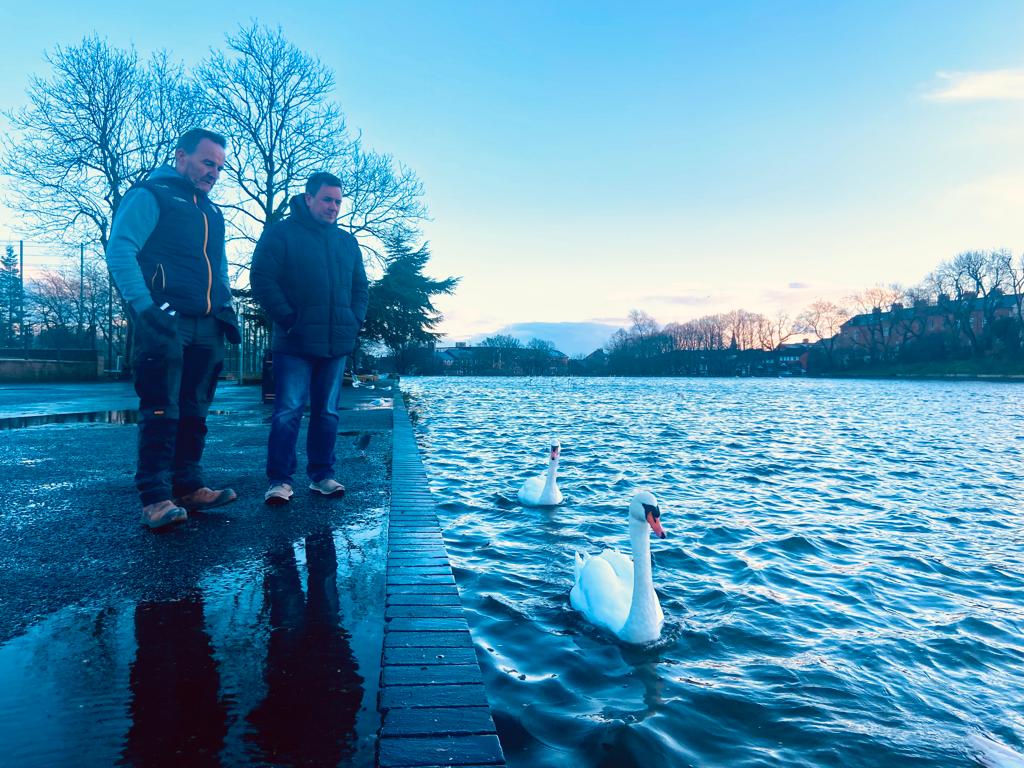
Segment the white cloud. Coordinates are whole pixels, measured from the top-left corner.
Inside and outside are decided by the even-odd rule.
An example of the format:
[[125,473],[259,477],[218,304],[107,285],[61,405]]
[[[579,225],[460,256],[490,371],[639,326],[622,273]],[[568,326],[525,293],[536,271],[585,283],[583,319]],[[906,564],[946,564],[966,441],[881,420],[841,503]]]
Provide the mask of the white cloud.
[[489,333],[478,333],[469,338],[470,343],[478,343],[487,337],[497,334],[511,335],[525,343],[537,338],[553,343],[557,349],[568,355],[588,354],[599,348],[604,346],[620,325],[594,322],[523,322],[507,325]]
[[936,89],[924,96],[929,100],[949,102],[974,101],[1009,101],[1024,100],[1024,69],[1000,69],[996,70],[973,72],[938,72],[937,77],[940,82]]

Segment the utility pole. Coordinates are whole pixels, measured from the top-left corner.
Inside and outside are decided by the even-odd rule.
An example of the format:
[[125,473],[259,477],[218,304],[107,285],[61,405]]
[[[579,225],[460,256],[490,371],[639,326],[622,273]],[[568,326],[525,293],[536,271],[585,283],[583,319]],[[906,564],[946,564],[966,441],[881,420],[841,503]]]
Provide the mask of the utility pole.
[[22,335],[24,349],[26,360],[29,344],[28,336],[25,331],[25,310],[24,306],[25,302],[24,273],[24,240],[19,240],[19,281],[20,285],[19,302],[19,329]]
[[114,362],[112,358],[113,343],[112,332],[113,280],[108,268],[108,296],[107,319],[107,370],[114,370]]
[[236,315],[238,319],[241,340],[239,347],[239,373],[238,384],[241,385],[243,384],[245,368],[245,352],[246,348],[245,341],[245,327],[243,307],[239,301],[236,305],[237,310]]
[[80,283],[78,315],[78,334],[79,346],[82,342],[82,336],[84,329],[84,314],[85,310],[84,303],[84,243],[80,243]]

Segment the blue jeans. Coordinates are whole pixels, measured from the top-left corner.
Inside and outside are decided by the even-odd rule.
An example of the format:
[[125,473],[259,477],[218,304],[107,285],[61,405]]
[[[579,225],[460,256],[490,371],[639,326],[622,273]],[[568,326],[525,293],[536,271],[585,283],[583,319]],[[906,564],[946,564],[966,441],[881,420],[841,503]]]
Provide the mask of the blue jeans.
[[286,483],[292,486],[296,465],[296,447],[299,429],[305,405],[310,404],[310,418],[307,436],[307,474],[314,483],[333,476],[334,454],[339,418],[337,403],[341,387],[346,356],[327,358],[308,357],[275,352],[273,358],[273,367],[275,386],[275,404],[268,445],[267,476],[272,484]]

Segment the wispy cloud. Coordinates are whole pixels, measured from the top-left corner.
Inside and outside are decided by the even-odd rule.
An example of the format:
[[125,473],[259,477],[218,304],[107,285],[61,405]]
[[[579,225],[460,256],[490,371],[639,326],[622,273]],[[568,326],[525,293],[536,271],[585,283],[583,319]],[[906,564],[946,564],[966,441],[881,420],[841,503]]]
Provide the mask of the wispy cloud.
[[710,286],[700,285],[686,285],[678,287],[667,286],[669,292],[639,296],[638,298],[642,305],[657,304],[688,307],[702,307],[725,304],[731,301],[731,297],[724,292],[716,290]]
[[1024,69],[1000,69],[987,71],[967,72],[938,72],[936,76],[939,82],[931,91],[925,94],[926,99],[945,102],[986,101],[1009,101],[1024,100]]
[[783,287],[769,286],[760,291],[758,297],[758,303],[765,307],[783,309],[794,312],[800,304],[808,302],[821,291],[821,287],[803,282],[790,282]]
[[711,295],[654,295],[645,297],[644,302],[658,302],[676,305],[691,306],[704,306],[712,303],[714,300]]

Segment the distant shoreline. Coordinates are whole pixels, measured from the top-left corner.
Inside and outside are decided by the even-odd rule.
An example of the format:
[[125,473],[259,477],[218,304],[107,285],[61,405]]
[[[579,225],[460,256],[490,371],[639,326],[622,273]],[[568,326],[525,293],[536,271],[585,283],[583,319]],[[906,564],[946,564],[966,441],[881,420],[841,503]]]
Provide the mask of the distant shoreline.
[[773,379],[780,378],[800,380],[866,380],[965,381],[986,381],[1012,383],[1024,383],[1024,373],[1000,373],[920,372],[895,372],[863,371],[861,372],[821,373],[785,376],[765,375],[725,375],[647,374],[639,375],[617,374],[611,375],[589,374],[519,374],[497,373],[455,374],[412,374],[424,378],[587,378],[606,379],[610,378],[623,379],[635,378],[642,379]]
[[919,380],[967,381],[1002,381],[1010,383],[1019,382],[1024,382],[1024,374],[955,373],[864,373],[825,374],[806,377],[808,378],[850,379]]

